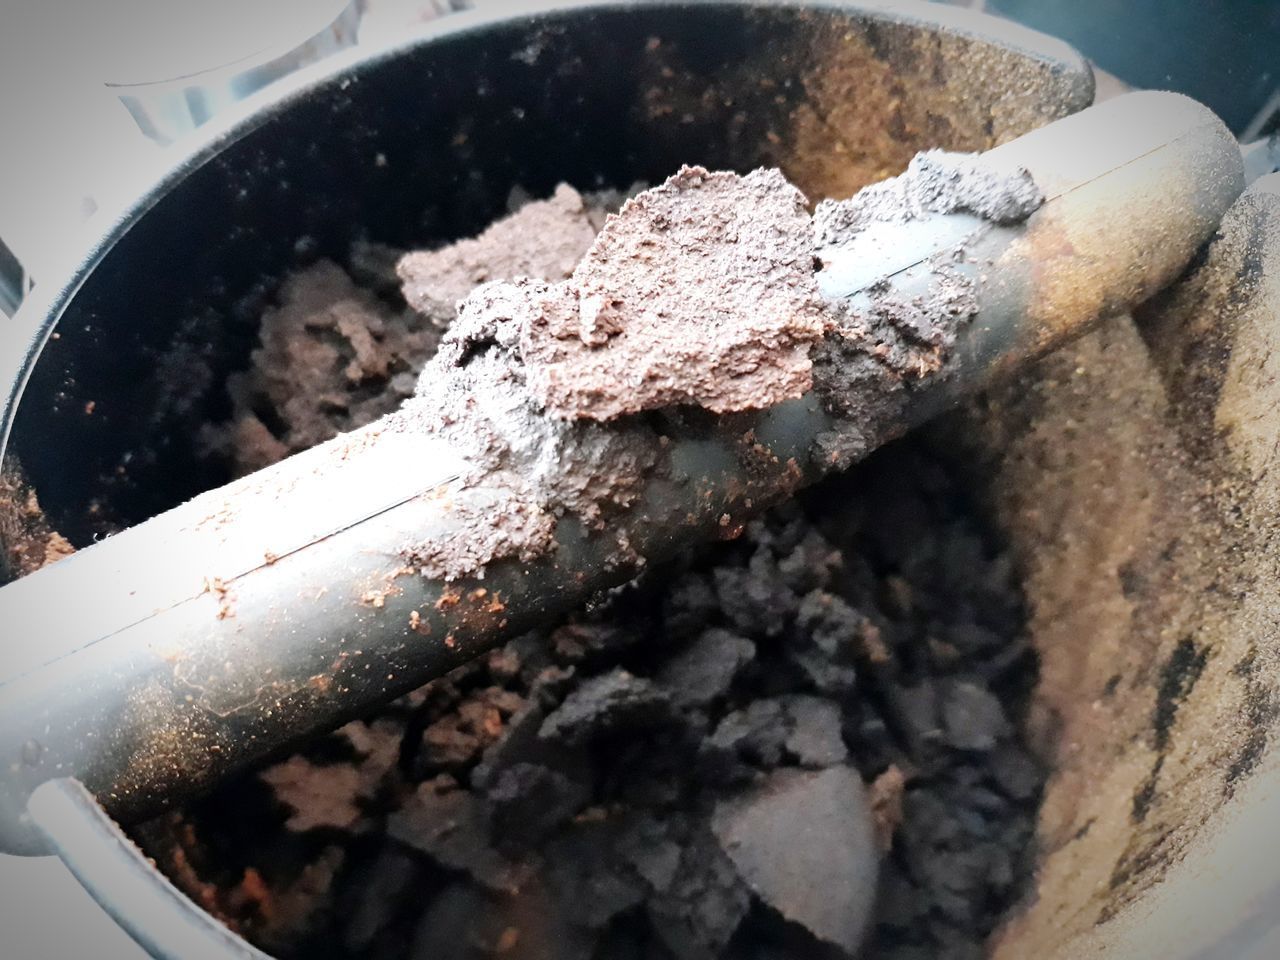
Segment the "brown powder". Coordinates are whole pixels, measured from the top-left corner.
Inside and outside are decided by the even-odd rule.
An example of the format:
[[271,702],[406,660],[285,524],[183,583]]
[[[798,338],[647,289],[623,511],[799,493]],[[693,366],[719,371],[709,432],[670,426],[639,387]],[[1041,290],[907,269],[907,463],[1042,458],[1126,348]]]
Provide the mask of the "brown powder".
[[[397,310],[355,284],[346,272],[330,261],[321,261],[286,278],[275,306],[264,313],[260,334],[261,345],[252,353],[250,370],[233,378],[229,384],[235,413],[230,423],[206,430],[204,438],[209,449],[232,457],[240,473],[250,473],[393,411],[413,391],[413,374],[435,350],[440,334],[406,309]],[[258,414],[270,410],[269,424]]]
[[8,460],[0,471],[0,584],[25,576],[74,552],[72,545],[59,533],[52,528],[39,504],[35,491],[28,486],[22,473],[16,462]]
[[528,203],[506,218],[496,222],[477,237],[459,241],[439,250],[408,253],[397,266],[406,302],[440,328],[445,329],[452,323],[457,304],[481,283],[525,277],[558,280],[568,278],[597,234],[600,203],[590,207],[579,192],[562,183],[550,199]]
[[607,224],[571,278],[567,294],[555,289],[537,309],[520,342],[532,392],[554,417],[605,420],[640,411],[690,403],[717,412],[764,408],[804,394],[811,385],[808,346],[822,335],[822,310],[813,276],[813,245],[805,197],[775,170],[759,170],[746,176],[687,166],[661,186],[633,198]]

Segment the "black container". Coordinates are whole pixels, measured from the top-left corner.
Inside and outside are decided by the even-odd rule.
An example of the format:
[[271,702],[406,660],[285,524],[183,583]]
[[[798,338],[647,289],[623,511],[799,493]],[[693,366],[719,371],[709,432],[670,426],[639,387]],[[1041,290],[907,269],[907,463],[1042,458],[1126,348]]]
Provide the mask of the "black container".
[[[198,426],[226,414],[225,379],[246,365],[262,307],[287,271],[323,256],[345,262],[353,241],[363,238],[403,247],[421,247],[471,234],[502,213],[513,186],[544,196],[561,180],[585,189],[661,180],[686,162],[745,171],[760,165],[777,165],[816,202],[899,171],[919,148],[981,150],[1083,107],[1092,100],[1092,75],[1074,51],[1052,40],[963,10],[925,4],[862,8],[841,3],[618,2],[530,8],[513,17],[459,16],[392,49],[346,55],[277,84],[245,103],[243,115],[206,133],[169,174],[124,212],[80,255],[65,284],[47,284],[25,303],[0,348],[0,437],[21,462],[56,527],[81,546],[106,529],[138,522],[228,478],[199,452]],[[109,883],[90,883],[123,923],[159,956],[169,950],[137,903],[115,900]]]

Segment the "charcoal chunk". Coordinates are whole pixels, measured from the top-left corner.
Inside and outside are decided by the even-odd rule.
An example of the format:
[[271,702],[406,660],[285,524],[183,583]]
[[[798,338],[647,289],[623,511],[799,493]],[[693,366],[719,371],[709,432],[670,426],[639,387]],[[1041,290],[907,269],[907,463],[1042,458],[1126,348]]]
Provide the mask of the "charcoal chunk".
[[603,929],[618,915],[640,904],[646,895],[645,882],[622,867],[625,859],[616,851],[622,829],[620,824],[605,820],[585,820],[571,825],[550,841],[543,850],[547,869],[545,875],[548,888],[559,902],[572,907],[572,923],[594,930]]
[[515,893],[529,872],[525,866],[509,860],[497,851],[490,842],[490,805],[477,795],[462,789],[448,777],[422,783],[408,802],[388,819],[388,836],[425,854],[442,867],[464,872],[489,889]]
[[713,629],[705,632],[688,648],[668,661],[656,678],[658,685],[668,692],[673,703],[681,709],[705,706],[725,694],[740,670],[755,657],[755,646],[751,641],[721,629]]
[[997,750],[991,758],[991,773],[997,785],[1007,796],[1016,801],[1026,801],[1035,796],[1043,783],[1044,775],[1038,766],[1024,750],[1012,745],[1004,745]]
[[771,553],[762,548],[754,553],[746,568],[732,567],[719,567],[714,570],[715,589],[721,610],[738,632],[750,638],[765,639],[780,636],[796,612],[799,602],[798,597],[784,584]]
[[678,867],[669,885],[649,898],[646,905],[654,932],[677,960],[713,960],[731,938],[750,908],[750,895],[733,864],[704,829],[696,830],[682,853]]
[[506,721],[524,706],[524,699],[517,694],[498,687],[489,687],[478,691],[427,728],[423,734],[419,760],[420,766],[427,771],[454,770],[474,762],[486,748],[500,738]]
[[419,922],[409,955],[412,960],[470,960],[479,952],[491,952],[504,935],[502,919],[493,908],[493,902],[480,891],[467,883],[455,883],[449,885],[433,899]]
[[680,819],[677,815],[660,820],[650,816],[641,816],[633,819],[619,835],[618,846],[619,853],[641,879],[648,883],[654,891],[663,892],[669,890],[679,870],[683,846],[677,841]]
[[347,907],[349,919],[343,933],[343,942],[348,952],[355,953],[366,949],[391,922],[406,892],[420,881],[420,868],[413,858],[402,850],[389,846],[348,881],[348,888],[357,891],[355,902]]
[[778,561],[779,574],[791,590],[802,595],[814,590],[828,587],[834,574],[840,567],[842,561],[841,552],[834,547],[816,529],[801,527],[805,530],[799,543],[785,556]]
[[686,572],[678,577],[667,589],[662,603],[665,640],[672,642],[680,642],[690,639],[708,627],[720,610],[716,593],[706,575],[694,572]]
[[617,657],[637,640],[637,636],[632,632],[618,626],[596,623],[580,623],[561,626],[551,634],[552,654],[561,665],[578,665],[589,667],[608,661],[616,662]]
[[797,695],[784,699],[784,708],[788,718],[790,729],[785,742],[786,751],[795,756],[801,766],[821,768],[844,762],[849,754],[842,735],[842,716],[839,708],[833,701],[811,696]]
[[411,960],[477,960],[489,957],[500,957],[504,960],[590,960],[594,950],[595,938],[568,922],[569,908],[553,900],[536,884],[528,885],[516,899],[496,898],[464,883],[454,883],[436,896],[419,923],[410,956]]
[[522,849],[532,847],[541,842],[585,805],[590,796],[589,786],[540,764],[516,763],[499,773],[488,795],[492,808],[492,823],[495,836],[504,849]]
[[653,725],[671,716],[669,698],[650,681],[618,668],[603,675],[587,680],[569,694],[561,705],[545,719],[539,733],[540,738],[561,741],[571,745],[582,744],[624,728],[638,728]]
[[751,702],[745,709],[735,711],[725,716],[708,740],[710,750],[724,752],[767,768],[775,767],[781,759],[782,751],[790,732],[789,719],[780,701],[773,699],[760,699]]
[[853,768],[838,765],[819,772],[777,770],[762,784],[737,797],[718,803],[711,825],[720,846],[752,891],[783,917],[806,928],[814,936],[851,954],[858,950],[874,904],[879,862],[870,812],[861,778]]

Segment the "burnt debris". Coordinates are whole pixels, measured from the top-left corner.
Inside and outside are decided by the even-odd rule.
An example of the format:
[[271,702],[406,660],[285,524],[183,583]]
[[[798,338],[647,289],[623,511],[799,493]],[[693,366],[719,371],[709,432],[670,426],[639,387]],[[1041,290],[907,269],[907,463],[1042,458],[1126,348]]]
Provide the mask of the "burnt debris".
[[[748,524],[737,539],[701,550],[606,595],[568,623],[518,639],[253,778],[227,784],[213,798],[137,832],[148,853],[203,904],[279,957],[451,960],[623,957],[690,960],[851,957],[866,927],[862,957],[976,958],[1004,913],[1028,888],[1034,820],[1044,774],[1022,746],[1017,715],[1034,679],[1034,661],[1024,648],[1020,595],[1005,563],[942,466],[910,444],[881,452],[865,464]],[[403,378],[356,377],[347,357],[309,397],[360,396],[347,412],[376,409],[378,390],[400,391]],[[449,296],[424,289],[424,265],[453,260],[439,252],[401,264],[413,298],[447,314]],[[580,223],[595,212],[562,190],[548,207],[523,214],[573,219],[575,249],[587,242]],[[369,277],[367,264],[353,272],[386,303],[388,260]],[[544,238],[508,229],[501,233],[503,263],[526,254],[506,247]],[[469,247],[458,269],[498,279]],[[356,350],[365,335],[322,304]],[[335,282],[343,303],[364,302],[345,283]],[[254,364],[288,359],[264,349]]]

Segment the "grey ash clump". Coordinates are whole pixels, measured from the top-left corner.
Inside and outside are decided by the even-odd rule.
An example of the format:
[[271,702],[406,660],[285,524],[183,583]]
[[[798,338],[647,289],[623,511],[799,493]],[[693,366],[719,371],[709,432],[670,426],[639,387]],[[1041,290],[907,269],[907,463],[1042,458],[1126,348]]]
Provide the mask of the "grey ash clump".
[[[461,303],[457,318],[419,380],[417,394],[396,419],[450,441],[476,468],[467,482],[484,487],[485,508],[473,511],[474,531],[455,525],[444,535],[413,545],[405,556],[428,577],[451,580],[483,572],[486,563],[514,555],[528,559],[547,547],[557,518],[568,512],[595,526],[638,496],[659,452],[661,437],[629,415],[688,403],[718,412],[763,408],[803,394],[812,386],[809,347],[822,333],[823,316],[814,276],[811,226],[802,195],[775,171],[761,170],[743,177],[686,167],[661,186],[632,198],[608,222],[570,278],[561,282],[527,279],[483,284]],[[482,495],[465,489],[454,501],[466,512],[465,498]],[[513,537],[512,530],[528,530],[530,539]]]
[[[928,283],[906,296],[889,277],[846,297],[827,299],[828,335],[813,351],[815,390],[838,420],[833,429],[819,437],[812,453],[817,461],[842,468],[868,453],[877,419],[893,419],[904,404],[905,391],[944,372],[961,331],[978,312],[974,272],[966,262],[964,246],[939,252],[922,264]],[[1000,169],[987,156],[931,150],[917,155],[903,174],[869,186],[845,201],[824,200],[812,218],[816,256],[823,272],[838,279],[841,257],[856,256],[858,238],[882,224],[904,224],[935,214],[970,213],[997,225],[1021,223],[1046,199],[1025,169]]]
[[[995,224],[1008,225],[1026,220],[1044,201],[1044,196],[1025,169],[1005,170],[995,166],[987,156],[931,150],[916,155],[903,174],[870,186],[847,200],[822,202],[814,213],[813,226],[817,257],[824,271],[833,270],[837,254],[879,223],[906,223],[934,214],[971,213]],[[929,282],[925,291],[908,297],[897,292],[888,278],[856,295],[829,303],[837,335],[824,344],[825,357],[818,362],[834,368],[851,367],[849,347],[865,353],[897,378],[915,382],[942,369],[960,330],[977,311],[972,275],[963,269],[964,248],[941,251],[927,262]],[[826,382],[823,393],[829,397],[845,396],[838,384]]]
[[484,285],[466,301],[458,319],[420,379],[417,394],[394,418],[409,429],[422,430],[448,441],[473,468],[459,493],[450,499],[453,524],[437,536],[408,547],[405,558],[429,578],[452,580],[469,575],[482,575],[487,564],[510,556],[529,560],[549,548],[558,518],[568,511],[592,526],[600,526],[610,511],[628,506],[640,493],[643,477],[656,456],[657,437],[641,425],[562,421],[546,415],[528,387],[526,371],[516,346],[528,316],[530,296],[544,296],[556,288],[541,281],[522,280]]
[[823,200],[814,214],[815,242],[819,248],[840,245],[871,222],[913,220],[930,214],[971,213],[991,222],[1004,225],[1021,223],[1043,204],[1045,196],[1025,169],[1006,170],[994,165],[987,155],[930,150],[916,154],[903,174],[871,185],[846,200]]

